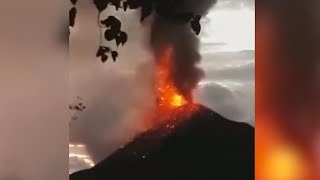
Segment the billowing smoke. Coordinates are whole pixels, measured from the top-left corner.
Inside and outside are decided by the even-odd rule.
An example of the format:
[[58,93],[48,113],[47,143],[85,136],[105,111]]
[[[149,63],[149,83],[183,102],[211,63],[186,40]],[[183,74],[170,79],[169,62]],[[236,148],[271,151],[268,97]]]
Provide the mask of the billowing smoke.
[[[192,91],[196,86],[202,77],[203,75],[203,71],[197,67],[197,65],[201,58],[199,51],[199,40],[195,33],[192,30],[189,23],[180,22],[170,18],[165,18],[160,15],[155,17],[151,27],[151,31],[150,40],[155,56],[160,56],[161,53],[163,53],[163,49],[169,46],[173,48],[174,54],[173,61],[172,74],[175,85],[180,93],[184,95],[187,99],[192,100],[191,95]],[[163,11],[173,11],[177,14],[184,13],[192,13],[195,15],[205,15],[208,11],[216,2],[216,0],[183,0],[181,1],[164,1],[160,3],[173,3],[172,6],[168,6],[168,8]]]

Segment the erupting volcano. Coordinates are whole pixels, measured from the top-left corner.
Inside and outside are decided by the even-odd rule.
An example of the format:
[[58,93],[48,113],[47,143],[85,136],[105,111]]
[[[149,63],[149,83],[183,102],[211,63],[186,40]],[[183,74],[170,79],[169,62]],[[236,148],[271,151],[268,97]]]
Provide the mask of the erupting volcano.
[[254,180],[254,129],[249,125],[228,120],[208,108],[193,102],[191,96],[186,96],[178,90],[173,80],[173,71],[174,49],[170,48],[164,48],[162,54],[156,58],[155,80],[156,108],[155,112],[151,112],[151,127],[143,133],[139,135],[122,148],[119,149],[110,156],[90,169],[80,171],[70,175],[70,180],[95,180],[106,179],[125,180],[129,179],[138,180],[197,180],[216,179],[237,180],[241,179],[250,180]]
[[[154,91],[156,99],[156,110],[145,115],[146,121],[151,121],[151,128],[138,135],[130,142],[90,169],[80,171],[70,175],[70,180],[99,180],[103,179],[122,180],[203,180],[210,179],[233,180],[254,180],[254,128],[247,124],[228,120],[207,107],[193,103],[192,92],[196,87],[203,75],[203,71],[196,66],[200,61],[199,40],[188,26],[177,18],[162,17],[155,14],[151,25],[150,42],[151,49],[155,57],[155,76]],[[191,12],[203,16],[217,0],[205,0],[201,1],[189,0],[177,1],[175,8],[169,5],[171,1],[161,0],[161,10],[169,14]]]
[[128,179],[141,180],[193,180],[220,179],[237,180],[239,179],[254,180],[254,129],[247,124],[230,121],[204,106],[193,103],[192,98],[188,98],[179,91],[173,80],[173,66],[174,52],[172,48],[167,48],[157,57],[155,75],[155,86],[154,90],[156,94],[156,111],[152,113],[151,120],[153,125],[148,130],[138,136],[124,147],[119,149],[110,156],[92,168],[87,170],[83,170],[70,175],[70,180],[90,180],[111,179],[124,180]]

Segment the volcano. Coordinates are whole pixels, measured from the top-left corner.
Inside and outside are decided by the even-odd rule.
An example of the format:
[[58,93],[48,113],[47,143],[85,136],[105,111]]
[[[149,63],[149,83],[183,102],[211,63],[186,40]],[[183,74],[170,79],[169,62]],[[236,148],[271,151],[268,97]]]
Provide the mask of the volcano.
[[[247,124],[229,120],[208,108],[201,105],[196,105],[197,109],[194,113],[184,116],[169,116],[172,118],[145,132],[139,135],[132,141],[122,148],[119,149],[110,156],[90,169],[80,171],[70,175],[70,180],[160,180],[204,180],[208,179],[227,180],[254,180],[254,128]],[[175,110],[179,115],[185,108],[189,109],[188,105],[179,107]]]

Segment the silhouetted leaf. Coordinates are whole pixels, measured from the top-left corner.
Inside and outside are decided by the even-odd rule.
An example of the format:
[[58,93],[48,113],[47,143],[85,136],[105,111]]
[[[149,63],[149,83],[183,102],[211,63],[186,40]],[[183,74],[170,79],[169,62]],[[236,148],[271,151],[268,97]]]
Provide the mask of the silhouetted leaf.
[[108,5],[108,0],[94,0],[94,3],[96,7],[99,11],[100,12],[106,9]]
[[112,51],[111,54],[114,62],[115,62],[118,56],[118,52],[116,51]]
[[121,43],[123,45],[127,42],[128,38],[128,35],[124,32],[121,31],[116,38],[116,42],[118,47]]
[[201,28],[200,21],[201,17],[202,16],[199,15],[195,16],[193,20],[191,22],[191,26],[195,33],[198,35],[200,34]]
[[110,53],[111,52],[111,48],[110,47],[102,46],[105,50],[106,53]]
[[118,35],[115,39],[117,47],[120,45],[121,41]]
[[145,18],[146,18],[152,14],[152,6],[143,6],[141,10],[141,17],[140,21],[143,22]]
[[75,20],[77,11],[75,7],[74,7],[70,9],[69,12],[69,26],[73,27],[75,24]]
[[127,0],[128,5],[130,8],[131,9],[136,9],[140,7],[141,5],[139,2],[139,0]]
[[117,36],[118,31],[113,29],[109,29],[105,31],[105,39],[109,41],[110,41],[116,38]]
[[121,23],[117,18],[113,16],[110,16],[104,20],[101,21],[101,25],[102,23],[105,27],[113,29],[120,31],[121,27]]
[[128,3],[127,2],[123,2],[123,7],[124,11],[126,11],[128,7]]
[[70,1],[74,6],[77,2],[77,0],[70,0]]
[[119,9],[121,4],[120,5],[121,1],[119,0],[109,0],[110,3],[116,7],[116,11],[117,10]]
[[105,54],[106,53],[108,53],[112,50],[108,47],[102,46],[100,46],[97,52],[96,57],[99,57]]
[[102,55],[101,57],[101,61],[104,63],[108,60],[108,56],[106,55]]
[[96,57],[98,57],[102,56],[105,52],[103,48],[103,47],[100,46],[96,54]]

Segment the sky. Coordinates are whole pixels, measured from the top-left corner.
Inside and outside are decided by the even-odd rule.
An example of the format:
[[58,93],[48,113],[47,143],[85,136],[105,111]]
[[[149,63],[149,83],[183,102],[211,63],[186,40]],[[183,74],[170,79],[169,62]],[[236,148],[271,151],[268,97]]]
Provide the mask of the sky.
[[[152,57],[146,46],[145,34],[148,33],[148,27],[135,22],[139,22],[135,12],[122,13],[111,11],[101,15],[106,16],[112,12],[124,22],[123,28],[129,33],[129,42],[119,50],[120,57],[117,63],[108,62],[103,65],[93,56],[97,48],[99,31],[96,26],[96,13],[94,8],[87,8],[92,5],[80,0],[79,5],[78,25],[73,29],[70,41],[70,102],[74,101],[76,96],[81,96],[88,108],[83,113],[71,115],[78,117],[77,121],[72,122],[70,127],[69,164],[69,173],[92,166],[94,160],[99,161],[130,139],[138,130],[135,125],[139,122],[139,109],[144,109],[150,105],[145,100],[148,95],[148,74],[150,70]],[[194,94],[196,101],[209,107],[231,120],[245,122],[254,126],[254,5],[252,0],[221,0],[202,20],[202,31],[200,35],[202,61],[200,65],[204,70],[206,75],[199,85]],[[90,157],[92,153],[98,156]]]
[[255,16],[254,11],[249,5],[241,4],[228,4],[227,1],[220,1],[207,16],[203,22],[203,32],[200,36],[201,40],[202,62],[201,66],[205,71],[206,75],[205,79],[201,82],[198,91],[196,95],[199,99],[199,101],[207,105],[228,118],[233,120],[247,122],[254,126],[254,46]]

